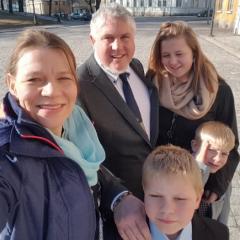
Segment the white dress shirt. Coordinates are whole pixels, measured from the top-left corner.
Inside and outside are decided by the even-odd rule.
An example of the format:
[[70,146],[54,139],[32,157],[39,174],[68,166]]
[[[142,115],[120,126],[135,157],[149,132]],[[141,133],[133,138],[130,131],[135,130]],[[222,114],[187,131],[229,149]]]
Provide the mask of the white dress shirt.
[[[143,82],[132,69],[128,66],[125,72],[129,73],[128,81],[139,109],[139,110],[141,114],[143,124],[146,132],[150,140],[150,108],[151,108],[150,104],[150,100],[149,93],[147,88]],[[114,73],[107,69],[103,66],[98,58],[95,53],[95,55],[94,56],[97,62],[102,69],[107,75],[125,102],[126,102],[123,91],[122,86],[122,81],[119,77],[119,74]]]

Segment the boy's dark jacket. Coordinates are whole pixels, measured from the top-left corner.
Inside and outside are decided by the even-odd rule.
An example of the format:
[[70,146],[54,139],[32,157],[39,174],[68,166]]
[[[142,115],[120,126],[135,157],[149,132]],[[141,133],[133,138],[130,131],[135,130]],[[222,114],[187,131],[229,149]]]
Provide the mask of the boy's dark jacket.
[[44,128],[37,124],[28,117],[17,104],[11,95],[7,94],[4,100],[4,106],[6,118],[0,120],[0,239],[23,240],[80,240],[78,239],[89,240],[94,239],[94,235],[96,226],[95,219],[95,209],[93,199],[89,187],[82,169],[74,162],[66,158],[49,133]]
[[228,227],[221,223],[209,218],[204,218],[200,217],[196,214],[195,214],[192,220],[192,240],[229,240],[229,232]]

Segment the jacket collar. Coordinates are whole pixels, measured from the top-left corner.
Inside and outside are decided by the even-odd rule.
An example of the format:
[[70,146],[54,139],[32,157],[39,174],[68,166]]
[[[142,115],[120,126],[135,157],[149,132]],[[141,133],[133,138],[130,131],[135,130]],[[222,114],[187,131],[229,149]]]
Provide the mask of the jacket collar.
[[[17,103],[14,97],[8,92],[3,99],[4,109],[6,115],[6,119],[5,124],[1,124],[1,129],[8,128],[8,135],[10,135],[9,142],[9,150],[11,153],[35,157],[48,157],[63,156],[63,153],[61,149],[56,143],[49,132],[44,128],[33,120],[29,116]],[[25,144],[27,140],[29,140],[29,144]]]

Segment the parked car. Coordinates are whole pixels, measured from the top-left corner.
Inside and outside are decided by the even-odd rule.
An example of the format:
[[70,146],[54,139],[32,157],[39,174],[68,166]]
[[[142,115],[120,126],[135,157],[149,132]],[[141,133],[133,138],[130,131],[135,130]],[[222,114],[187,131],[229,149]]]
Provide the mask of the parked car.
[[[207,17],[208,15],[208,9],[204,9],[206,10],[203,10],[198,13],[197,14],[198,17]],[[213,13],[213,9],[210,9],[209,12],[209,16],[212,17]]]
[[76,20],[80,19],[80,14],[78,12],[74,12],[70,14],[71,21],[72,20]]
[[71,13],[70,18],[73,20],[77,20],[90,21],[92,17],[90,12],[85,9],[82,9],[78,12]]

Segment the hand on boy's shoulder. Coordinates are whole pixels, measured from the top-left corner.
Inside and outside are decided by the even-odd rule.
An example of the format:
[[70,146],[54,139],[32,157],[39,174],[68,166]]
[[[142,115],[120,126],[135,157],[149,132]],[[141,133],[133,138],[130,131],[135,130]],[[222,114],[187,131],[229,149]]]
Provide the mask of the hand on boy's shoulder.
[[195,214],[192,220],[192,240],[203,240],[201,239],[208,240],[215,240],[213,239],[222,240],[229,240],[229,230],[227,226],[215,220],[209,218],[201,217],[196,214]]

